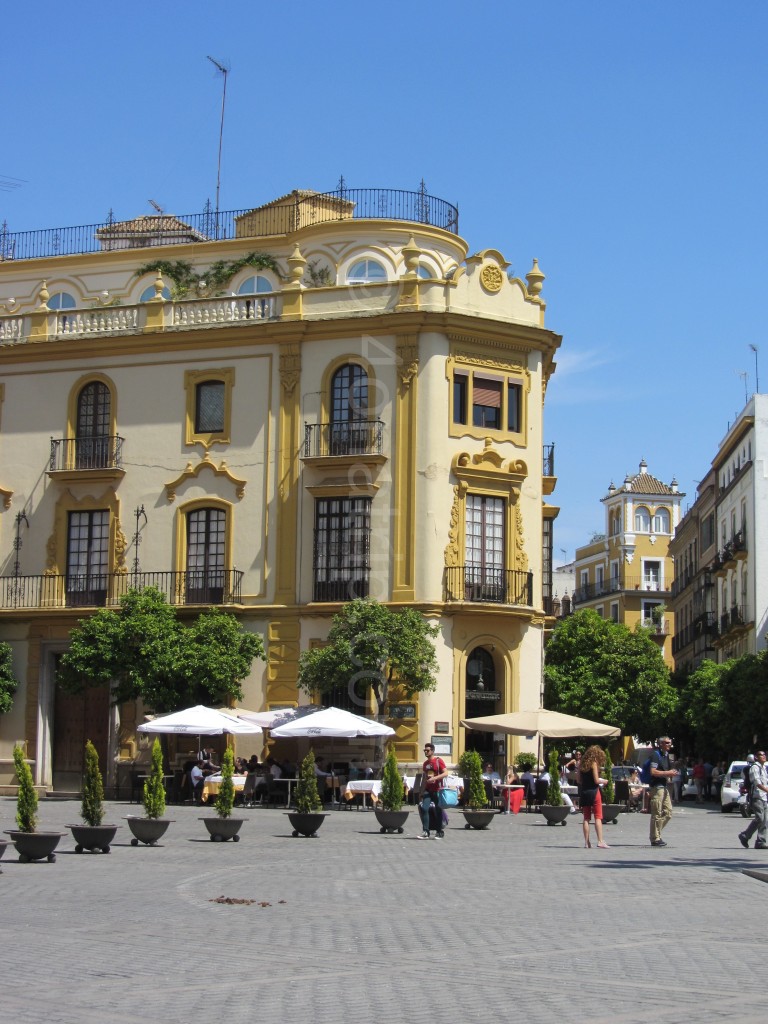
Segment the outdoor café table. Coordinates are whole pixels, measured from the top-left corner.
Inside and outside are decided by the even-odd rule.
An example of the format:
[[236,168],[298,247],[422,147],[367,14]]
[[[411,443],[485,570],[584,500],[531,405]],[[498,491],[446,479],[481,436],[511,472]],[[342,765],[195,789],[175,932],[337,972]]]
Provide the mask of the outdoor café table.
[[[214,796],[218,794],[222,778],[221,773],[216,773],[205,778],[204,780],[201,801],[206,802],[209,796]],[[236,792],[242,792],[245,786],[247,775],[233,775],[232,779]]]
[[494,786],[495,789],[502,790],[510,790],[508,807],[502,812],[506,814],[510,813],[510,808],[512,813],[517,814],[523,801],[525,786],[520,784],[511,784],[499,783]]
[[381,790],[381,780],[353,780],[348,782],[342,791],[344,797],[346,801],[351,801],[356,795],[361,794],[363,799],[363,806],[367,806],[366,801],[366,795],[370,793],[372,804],[377,803]]

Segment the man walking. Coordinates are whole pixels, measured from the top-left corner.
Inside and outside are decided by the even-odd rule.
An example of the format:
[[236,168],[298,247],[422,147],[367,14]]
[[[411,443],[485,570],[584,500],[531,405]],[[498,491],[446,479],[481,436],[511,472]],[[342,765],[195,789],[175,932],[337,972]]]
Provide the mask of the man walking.
[[669,737],[663,736],[658,741],[658,749],[654,751],[650,758],[650,768],[651,780],[649,785],[650,797],[649,809],[650,813],[650,844],[655,847],[663,847],[667,845],[665,841],[661,839],[661,833],[672,817],[672,805],[667,785],[677,772],[671,767],[669,756],[672,742]]
[[757,838],[754,849],[765,849],[767,845],[768,815],[768,769],[766,765],[766,753],[758,750],[755,755],[755,762],[751,765],[747,776],[748,792],[748,804],[754,816],[744,832],[740,833],[738,837],[743,847],[748,848],[751,836],[757,831]]
[[430,808],[434,807],[436,837],[441,838],[443,834],[442,823],[442,810],[439,805],[439,791],[442,786],[442,780],[450,774],[443,759],[435,755],[435,746],[428,742],[424,749],[426,758],[423,764],[423,786],[419,806],[419,811],[423,832],[418,838],[423,839],[430,839]]

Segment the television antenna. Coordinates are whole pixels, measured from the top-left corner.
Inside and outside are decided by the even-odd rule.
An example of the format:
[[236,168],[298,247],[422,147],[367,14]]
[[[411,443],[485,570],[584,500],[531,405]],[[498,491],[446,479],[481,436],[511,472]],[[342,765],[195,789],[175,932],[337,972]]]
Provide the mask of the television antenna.
[[162,206],[152,199],[147,200],[151,206],[155,209],[158,214],[163,215],[164,213],[164,209]]
[[207,58],[217,69],[223,75],[223,85],[218,153],[216,192],[215,215],[215,236],[218,240],[219,234],[220,187],[223,134],[225,107],[226,98],[227,78],[230,69],[222,63],[209,55]]

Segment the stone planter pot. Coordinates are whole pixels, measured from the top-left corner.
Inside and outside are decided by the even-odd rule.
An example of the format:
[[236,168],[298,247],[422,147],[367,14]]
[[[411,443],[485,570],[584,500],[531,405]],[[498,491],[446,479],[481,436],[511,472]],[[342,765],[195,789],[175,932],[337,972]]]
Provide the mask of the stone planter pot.
[[231,840],[236,843],[240,841],[239,831],[243,823],[247,819],[230,817],[226,818],[215,817],[201,817],[208,831],[211,841],[220,842]]
[[479,830],[486,829],[490,824],[496,814],[495,810],[491,809],[475,809],[465,808],[461,810],[466,820],[465,829],[475,829]]
[[87,850],[93,852],[98,850],[106,854],[110,853],[110,847],[119,826],[110,824],[105,824],[94,826],[83,824],[71,824],[67,826],[71,831],[76,844],[75,852],[79,854]]
[[158,840],[164,835],[172,819],[156,819],[134,816],[127,816],[126,820],[134,837],[131,841],[131,846],[138,846],[140,842],[146,845],[156,845]]
[[11,838],[19,855],[19,862],[24,863],[45,859],[49,862],[55,862],[56,858],[54,851],[64,833],[56,832],[33,832],[29,833],[13,830],[5,831]]
[[547,805],[543,805],[539,808],[539,812],[545,817],[548,825],[567,825],[567,820],[570,813],[570,808],[566,805],[555,806]]
[[304,812],[293,811],[286,812],[293,829],[293,836],[297,838],[300,834],[306,837],[316,837],[317,831],[323,823],[324,818],[328,816],[327,813],[319,812]]
[[382,834],[395,832],[401,835],[404,831],[404,826],[409,816],[409,810],[386,810],[375,807],[374,812],[377,820],[381,826],[380,831]]
[[6,849],[9,844],[8,841],[0,840],[0,858],[1,860],[4,853]]
[[605,824],[612,823],[617,824],[618,815],[625,809],[623,804],[602,804],[603,822]]

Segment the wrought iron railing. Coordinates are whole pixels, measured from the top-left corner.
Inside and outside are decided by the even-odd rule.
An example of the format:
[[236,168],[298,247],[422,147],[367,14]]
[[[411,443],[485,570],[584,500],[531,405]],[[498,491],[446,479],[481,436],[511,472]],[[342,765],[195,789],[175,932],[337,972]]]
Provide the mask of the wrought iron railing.
[[667,585],[655,579],[642,577],[610,577],[604,581],[581,585],[573,591],[573,600],[574,604],[580,603],[600,597],[604,595],[624,591],[637,591],[662,594],[668,592]]
[[554,443],[543,446],[543,476],[553,477],[555,474],[555,444]]
[[24,575],[0,577],[0,609],[26,609],[115,606],[128,590],[153,587],[161,591],[169,602],[176,605],[226,605],[240,603],[244,572],[234,570],[216,570],[206,573],[196,571],[74,574],[64,575]]
[[369,570],[365,569],[350,570],[349,575],[344,578],[334,574],[333,578],[321,578],[324,574],[316,573],[313,583],[313,601],[320,602],[348,602],[358,598],[365,598],[369,596],[370,576]]
[[302,458],[356,455],[381,455],[383,445],[383,422],[378,420],[372,421],[355,421],[332,423],[306,424]]
[[122,451],[124,440],[121,436],[103,436],[105,437],[51,439],[49,472],[80,470],[120,469],[122,465]]
[[526,571],[482,568],[469,566],[457,566],[445,568],[444,585],[444,600],[451,601],[486,602],[503,604],[533,606],[533,573]]
[[183,215],[154,215],[123,221],[109,220],[100,223],[17,232],[0,231],[0,260],[21,260],[114,250],[141,249],[159,246],[209,242],[240,237],[266,237],[280,235],[317,223],[361,219],[397,219],[428,225],[458,234],[458,207],[421,190],[416,192],[387,189],[342,189],[308,196],[297,193],[292,200],[258,209],[244,209]]

